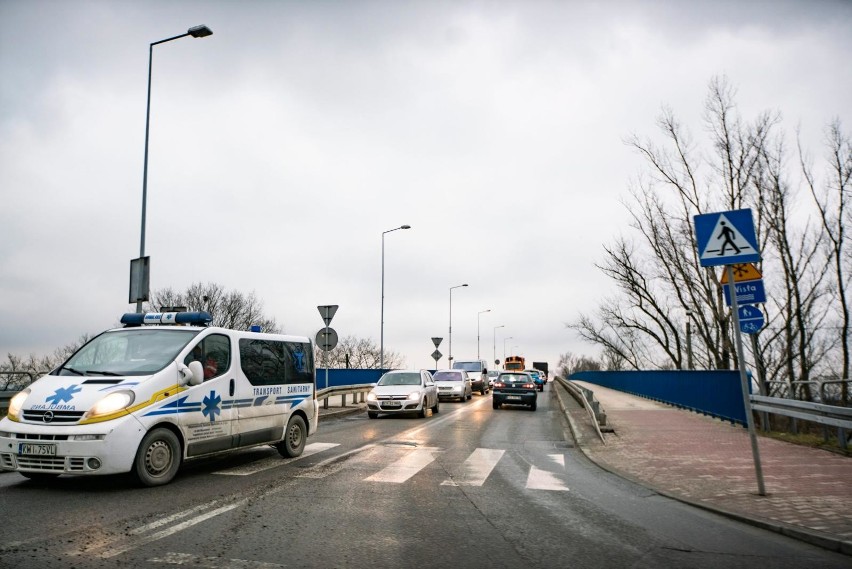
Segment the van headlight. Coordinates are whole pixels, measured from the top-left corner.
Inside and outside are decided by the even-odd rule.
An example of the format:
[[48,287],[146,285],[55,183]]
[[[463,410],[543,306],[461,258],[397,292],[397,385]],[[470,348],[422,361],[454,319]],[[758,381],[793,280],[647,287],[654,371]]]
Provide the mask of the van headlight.
[[27,388],[13,396],[9,403],[9,407],[6,415],[12,420],[19,421],[19,416],[25,400],[31,392],[31,388]]
[[88,419],[111,414],[126,408],[133,404],[135,397],[134,391],[118,391],[105,396],[100,400],[90,409],[84,414],[83,419]]

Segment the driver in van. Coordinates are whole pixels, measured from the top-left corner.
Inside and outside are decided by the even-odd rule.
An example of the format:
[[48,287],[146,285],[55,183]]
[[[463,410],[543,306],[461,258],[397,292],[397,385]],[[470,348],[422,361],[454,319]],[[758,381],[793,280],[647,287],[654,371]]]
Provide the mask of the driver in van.
[[204,380],[209,379],[215,376],[218,369],[218,365],[216,361],[212,356],[208,355],[205,362],[201,345],[200,344],[194,347],[189,361],[198,361],[202,364],[204,371]]

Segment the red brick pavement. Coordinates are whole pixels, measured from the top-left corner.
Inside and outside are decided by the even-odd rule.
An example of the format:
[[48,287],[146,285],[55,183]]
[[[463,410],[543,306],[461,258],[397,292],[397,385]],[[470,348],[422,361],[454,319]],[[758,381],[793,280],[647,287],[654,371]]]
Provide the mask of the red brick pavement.
[[[748,431],[744,427],[587,383],[576,382],[592,390],[606,412],[609,425],[614,428],[614,433],[605,433],[606,444],[589,434],[588,427],[580,428],[580,445],[587,455],[602,466],[670,496],[758,522],[795,535],[798,529],[836,543],[836,548],[852,554],[852,458],[821,450],[758,436],[758,446],[762,464],[766,496],[759,496],[757,481]],[[573,425],[590,419],[583,413],[571,412]]]

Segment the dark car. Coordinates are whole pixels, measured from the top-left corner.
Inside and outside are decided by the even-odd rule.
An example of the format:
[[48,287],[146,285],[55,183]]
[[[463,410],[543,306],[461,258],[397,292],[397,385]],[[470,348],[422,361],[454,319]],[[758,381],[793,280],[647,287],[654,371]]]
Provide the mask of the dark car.
[[493,409],[498,409],[503,404],[529,405],[531,411],[535,411],[537,406],[537,387],[535,382],[530,374],[525,372],[501,372],[497,378],[493,386],[492,395],[492,403]]

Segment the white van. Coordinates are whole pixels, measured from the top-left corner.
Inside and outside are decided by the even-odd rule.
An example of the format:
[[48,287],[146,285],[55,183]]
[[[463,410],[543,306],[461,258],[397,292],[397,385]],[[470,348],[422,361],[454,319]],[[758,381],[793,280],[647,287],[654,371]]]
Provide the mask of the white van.
[[204,312],[124,314],[121,328],[105,331],[86,343],[63,364],[35,382],[11,399],[7,417],[0,421],[0,467],[15,470],[28,478],[46,480],[63,474],[92,475],[132,472],[144,486],[164,485],[174,477],[182,461],[246,447],[269,444],[275,446],[283,457],[300,456],[308,436],[316,431],[318,419],[312,342],[306,337],[240,331],[208,326],[213,318]]
[[488,377],[488,371],[486,361],[481,359],[474,360],[455,360],[452,365],[452,369],[458,369],[467,371],[472,383],[472,387],[474,391],[478,391],[483,395],[487,394],[490,388]]

